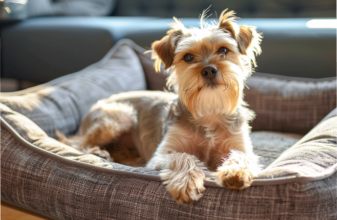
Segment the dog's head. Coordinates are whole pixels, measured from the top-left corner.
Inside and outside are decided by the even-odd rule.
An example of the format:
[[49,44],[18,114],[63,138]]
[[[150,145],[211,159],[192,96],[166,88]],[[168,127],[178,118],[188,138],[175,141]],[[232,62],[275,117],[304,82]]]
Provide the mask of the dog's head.
[[178,19],[174,18],[174,22],[171,27],[166,36],[152,44],[152,58],[155,59],[155,68],[158,72],[161,67],[161,63],[164,63],[165,69],[172,68],[172,72],[168,80],[168,85],[177,88],[179,93],[179,99],[192,114],[195,117],[201,117],[212,114],[232,114],[239,104],[242,99],[242,93],[246,79],[252,72],[252,65],[256,65],[255,60],[255,55],[261,52],[260,44],[261,36],[254,27],[235,24],[235,13],[226,9],[222,12],[218,23],[209,24],[205,22],[205,11],[200,20],[200,28],[186,28]]

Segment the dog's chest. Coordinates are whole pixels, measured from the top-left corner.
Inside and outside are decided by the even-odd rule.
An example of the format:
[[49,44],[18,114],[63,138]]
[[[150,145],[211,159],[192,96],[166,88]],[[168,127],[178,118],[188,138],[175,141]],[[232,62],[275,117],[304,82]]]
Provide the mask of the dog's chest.
[[190,136],[190,147],[189,145],[192,154],[197,156],[200,160],[206,163],[208,163],[214,160],[218,160],[215,158],[219,158],[223,157],[228,154],[229,151],[230,150],[223,146],[226,141],[230,136],[230,132],[223,130],[215,130],[211,129],[207,128],[209,129],[200,130],[199,132],[194,132],[194,134]]

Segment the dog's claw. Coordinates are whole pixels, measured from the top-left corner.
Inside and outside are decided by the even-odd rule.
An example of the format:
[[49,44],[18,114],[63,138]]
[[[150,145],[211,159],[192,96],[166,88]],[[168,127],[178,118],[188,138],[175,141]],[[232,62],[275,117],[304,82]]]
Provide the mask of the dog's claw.
[[197,190],[197,194],[200,194],[200,191],[197,187],[196,192]]

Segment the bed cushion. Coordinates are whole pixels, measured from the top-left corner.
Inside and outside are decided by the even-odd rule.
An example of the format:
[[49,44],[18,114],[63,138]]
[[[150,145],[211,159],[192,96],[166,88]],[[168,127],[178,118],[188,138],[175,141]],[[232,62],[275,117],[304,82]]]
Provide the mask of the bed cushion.
[[[116,69],[111,68],[107,72],[104,64],[124,62],[134,55],[141,56],[131,41],[123,41],[115,46],[102,61],[82,71],[26,91],[2,96],[1,113],[1,192],[3,201],[38,213],[54,219],[206,219],[277,219],[337,219],[336,200],[337,196],[336,171],[337,158],[336,141],[337,118],[333,114],[320,123],[302,138],[298,135],[270,132],[253,132],[251,136],[255,152],[262,157],[261,161],[265,166],[263,173],[254,182],[252,187],[242,191],[232,191],[219,187],[211,180],[205,182],[206,190],[202,199],[193,206],[177,204],[162,185],[157,171],[144,168],[137,168],[107,161],[94,155],[84,154],[52,138],[55,128],[70,133],[76,131],[81,119],[89,108],[94,99],[104,98],[107,91],[114,92],[136,89],[144,89],[145,81],[142,75],[144,62],[135,60],[137,64],[128,67],[133,69],[140,63],[136,72],[124,70],[133,77],[124,76],[127,84],[110,77]],[[61,110],[59,102],[69,100],[68,96],[75,94],[68,104],[82,108],[70,111]],[[101,88],[91,87],[90,81],[94,84],[101,83],[99,87],[104,87],[101,92],[92,92]],[[80,85],[74,90],[67,90],[66,83]],[[46,106],[46,103],[51,103],[47,111],[37,112],[40,107]],[[56,95],[59,91],[62,95],[51,99],[49,94]],[[21,104],[27,99],[36,105]],[[67,123],[78,123],[70,129],[67,127]],[[120,58],[126,51],[128,57]],[[122,85],[114,87],[115,82]],[[51,89],[56,92],[47,93]],[[122,74],[116,74],[117,79]],[[67,120],[61,118],[68,116]],[[138,78],[134,81],[133,76]]]
[[[336,132],[337,117],[330,118],[315,128],[308,137],[303,139],[285,152],[266,169],[259,179],[255,180],[251,187],[242,191],[233,191],[219,187],[212,181],[205,181],[206,190],[202,199],[193,206],[177,204],[162,184],[157,171],[144,168],[135,168],[107,161],[93,155],[84,154],[49,137],[35,124],[24,116],[2,105],[1,132],[1,195],[3,201],[54,219],[203,219],[208,218],[215,219],[336,219],[337,182],[336,167]],[[269,149],[267,157],[276,157],[280,153],[277,148],[288,148],[283,143],[295,143],[299,138],[280,134],[259,132],[252,134],[254,147],[257,153],[264,157],[263,151]],[[314,161],[311,156],[321,146],[324,150],[320,155],[320,160]],[[315,146],[315,151],[309,153],[308,160],[306,147]],[[307,166],[306,161],[308,161],[309,169],[302,166]],[[284,172],[274,172],[279,169]],[[273,171],[275,175],[270,176]]]
[[315,79],[292,77],[260,73],[254,73],[252,77],[248,78],[247,83],[247,88],[245,91],[245,99],[256,114],[256,118],[251,125],[254,131],[262,130],[275,131],[303,134],[306,134],[333,109],[336,107],[336,77],[329,78]]

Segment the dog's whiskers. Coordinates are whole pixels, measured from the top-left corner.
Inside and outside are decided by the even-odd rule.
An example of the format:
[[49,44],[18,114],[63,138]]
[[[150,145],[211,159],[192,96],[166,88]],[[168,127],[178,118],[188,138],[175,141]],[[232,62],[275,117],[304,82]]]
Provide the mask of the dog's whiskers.
[[227,81],[225,80],[223,75],[220,71],[220,74],[224,83],[225,87],[226,88],[222,91],[224,92],[230,88],[230,79],[226,78],[228,77],[225,78],[229,80]]

